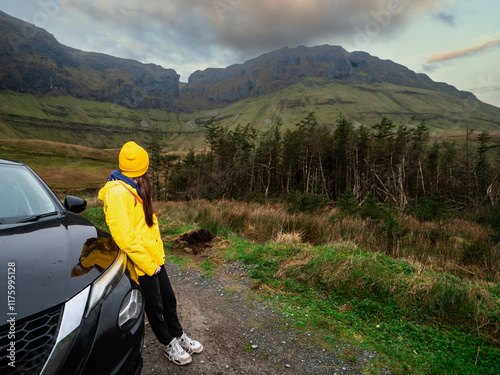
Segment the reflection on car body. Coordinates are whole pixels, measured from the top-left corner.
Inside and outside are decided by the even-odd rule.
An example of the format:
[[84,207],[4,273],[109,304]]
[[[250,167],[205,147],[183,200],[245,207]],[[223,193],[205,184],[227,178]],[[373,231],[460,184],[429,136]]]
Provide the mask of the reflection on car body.
[[[100,236],[102,237],[88,239],[83,248],[78,264],[73,269],[71,275],[73,277],[77,277],[85,274],[92,270],[95,267],[102,271],[107,269],[115,259],[119,249],[112,237],[108,237]],[[138,284],[137,274],[131,262],[126,262],[127,269],[132,279]]]

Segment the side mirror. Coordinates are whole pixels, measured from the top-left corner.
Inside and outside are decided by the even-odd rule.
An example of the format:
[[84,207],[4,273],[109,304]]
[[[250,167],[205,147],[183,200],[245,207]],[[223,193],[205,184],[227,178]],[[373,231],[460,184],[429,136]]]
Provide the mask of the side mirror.
[[79,213],[84,211],[87,203],[84,199],[74,196],[69,195],[65,197],[64,204],[65,208],[74,213]]

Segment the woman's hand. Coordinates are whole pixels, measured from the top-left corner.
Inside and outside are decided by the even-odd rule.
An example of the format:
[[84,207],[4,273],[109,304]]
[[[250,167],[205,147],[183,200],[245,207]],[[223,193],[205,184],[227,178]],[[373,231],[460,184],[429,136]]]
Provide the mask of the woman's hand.
[[161,266],[159,265],[157,265],[156,271],[154,272],[154,276],[155,275],[159,273],[160,273],[161,269]]

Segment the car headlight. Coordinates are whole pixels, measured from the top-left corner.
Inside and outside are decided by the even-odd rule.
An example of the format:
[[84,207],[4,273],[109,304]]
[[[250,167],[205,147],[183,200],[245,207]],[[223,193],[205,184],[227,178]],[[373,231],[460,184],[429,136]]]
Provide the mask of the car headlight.
[[141,291],[138,289],[133,289],[128,292],[121,305],[118,318],[118,324],[120,328],[124,331],[129,330],[135,323],[142,313],[143,307],[143,297]]
[[111,265],[92,285],[84,317],[85,318],[106,298],[120,281],[125,271],[127,258],[125,252],[120,251]]

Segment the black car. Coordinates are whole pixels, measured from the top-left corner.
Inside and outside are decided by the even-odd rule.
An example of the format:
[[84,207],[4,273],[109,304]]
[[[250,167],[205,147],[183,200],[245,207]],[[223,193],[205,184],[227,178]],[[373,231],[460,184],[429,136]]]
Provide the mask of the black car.
[[0,159],[0,293],[1,297],[0,344],[0,375],[57,374],[65,375],[84,374],[139,374],[142,367],[141,353],[144,334],[144,306],[142,294],[134,269],[124,252],[119,249],[110,236],[77,214],[86,208],[86,200],[72,196],[66,196],[64,205],[40,178],[25,164]]

